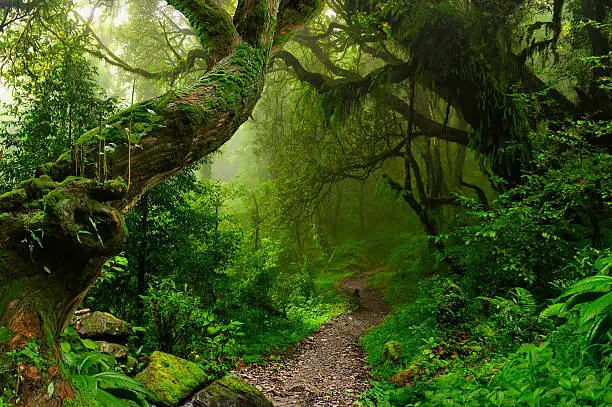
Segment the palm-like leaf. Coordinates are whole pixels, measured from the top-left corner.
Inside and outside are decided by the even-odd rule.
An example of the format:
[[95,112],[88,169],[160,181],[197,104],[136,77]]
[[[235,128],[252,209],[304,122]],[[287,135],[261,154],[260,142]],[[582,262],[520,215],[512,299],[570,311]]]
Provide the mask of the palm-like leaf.
[[[583,279],[575,283],[555,300],[556,306],[561,300],[565,300],[563,307],[554,307],[562,314],[581,306],[579,322],[583,330],[587,332],[587,341],[592,342],[604,335],[610,328],[610,323],[612,320],[612,277],[604,274],[601,274]],[[602,273],[607,273],[612,264],[612,257],[597,260],[596,264]]]

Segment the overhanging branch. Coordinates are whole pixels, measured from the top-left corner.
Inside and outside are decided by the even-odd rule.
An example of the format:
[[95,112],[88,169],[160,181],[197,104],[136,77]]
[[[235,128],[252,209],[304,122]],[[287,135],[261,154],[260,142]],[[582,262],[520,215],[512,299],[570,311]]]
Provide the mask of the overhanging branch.
[[[373,74],[353,80],[345,79],[334,79],[328,76],[315,72],[308,71],[293,54],[286,51],[281,51],[275,55],[276,57],[283,60],[287,66],[291,67],[299,80],[308,83],[316,89],[319,93],[323,94],[330,91],[336,87],[348,87],[355,86],[371,91],[370,95],[377,100],[387,105],[393,110],[408,118],[410,110],[410,105],[399,98],[377,88],[370,89],[375,79],[373,77],[381,74],[379,73]],[[442,129],[440,123],[432,120],[415,110],[414,115],[414,124],[419,130],[419,135],[427,137],[435,137],[467,146],[469,142],[468,132],[456,128],[448,127]],[[408,70],[400,73],[397,64],[387,69],[395,72],[389,76],[397,78],[402,77],[405,79],[408,77]]]

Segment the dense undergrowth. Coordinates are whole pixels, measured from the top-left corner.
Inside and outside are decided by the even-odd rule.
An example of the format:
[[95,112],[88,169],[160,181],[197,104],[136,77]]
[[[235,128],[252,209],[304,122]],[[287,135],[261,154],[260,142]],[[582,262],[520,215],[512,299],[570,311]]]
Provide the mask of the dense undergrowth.
[[[612,276],[612,161],[611,150],[612,6],[609,0],[455,1],[327,1],[329,8],[272,62],[258,107],[234,137],[241,145],[209,160],[231,167],[212,172],[210,162],[199,163],[148,190],[125,219],[129,233],[123,252],[108,260],[80,307],[109,312],[135,326],[127,346],[128,357],[120,362],[68,328],[61,337],[30,340],[16,346],[14,333],[0,324],[0,407],[17,405],[24,390],[23,368],[34,367],[46,398],[54,399],[53,373],[67,378],[77,391],[72,406],[147,405],[148,392],[132,378],[146,366],[152,353],[159,350],[198,364],[210,382],[244,363],[264,363],[352,307],[337,289],[341,279],[384,263],[387,269],[372,277],[370,286],[383,291],[394,312],[361,340],[376,383],[358,402],[361,406],[612,406]],[[23,195],[42,194],[33,180],[59,156],[73,160],[75,175],[84,175],[85,161],[73,143],[92,128],[104,134],[104,117],[168,90],[175,93],[211,67],[195,37],[181,17],[161,1],[100,2],[88,18],[79,15],[90,6],[78,1],[55,0],[38,2],[7,2],[0,28],[0,91],[10,97],[0,104],[0,216],[10,221],[18,210],[31,211]],[[120,132],[127,145],[100,138],[94,178],[103,182],[113,154],[128,150],[126,180],[130,186],[131,169],[149,165],[141,143],[158,142],[157,128],[136,126],[130,120]],[[20,225],[14,250],[52,274],[41,251],[52,234],[25,224]],[[88,238],[105,246],[93,213],[84,213],[86,230],[77,230],[71,244]],[[3,276],[15,274],[11,258],[1,254]],[[222,4],[230,15],[236,10],[234,1],[225,1],[208,2]],[[8,301],[1,301],[0,318],[4,321]],[[230,80],[221,71],[214,74],[222,84]],[[226,183],[215,178],[227,169]],[[279,8],[302,2],[280,1]]]
[[[370,281],[372,285],[382,287],[395,310],[381,325],[368,332],[362,339],[376,382],[372,390],[362,395],[358,404],[366,406],[612,406],[612,284],[611,223],[606,214],[610,189],[610,155],[581,150],[575,133],[568,144],[568,133],[546,133],[537,137],[549,137],[546,146],[563,145],[563,149],[542,150],[533,166],[538,170],[524,175],[524,184],[504,192],[488,207],[465,197],[465,209],[451,233],[433,238],[434,242],[444,242],[444,252],[432,252],[431,245],[416,239],[409,247],[399,247],[390,260],[387,272]],[[443,261],[432,274],[434,256]],[[595,210],[597,218],[588,217]]]

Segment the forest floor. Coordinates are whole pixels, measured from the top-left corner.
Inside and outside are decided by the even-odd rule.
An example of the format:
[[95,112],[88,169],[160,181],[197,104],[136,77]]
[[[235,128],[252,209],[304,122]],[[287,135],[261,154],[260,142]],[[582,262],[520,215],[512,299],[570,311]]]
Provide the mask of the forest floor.
[[340,284],[341,291],[350,298],[358,288],[360,296],[360,307],[354,313],[339,316],[320,328],[318,332],[303,340],[290,352],[286,354],[277,362],[271,362],[266,365],[251,365],[239,372],[240,377],[259,388],[276,407],[340,407],[351,406],[358,395],[370,387],[370,375],[366,365],[366,357],[359,343],[361,335],[370,328],[380,323],[390,311],[390,307],[383,301],[382,295],[367,288],[366,283],[369,277],[383,269],[379,268],[344,279]]

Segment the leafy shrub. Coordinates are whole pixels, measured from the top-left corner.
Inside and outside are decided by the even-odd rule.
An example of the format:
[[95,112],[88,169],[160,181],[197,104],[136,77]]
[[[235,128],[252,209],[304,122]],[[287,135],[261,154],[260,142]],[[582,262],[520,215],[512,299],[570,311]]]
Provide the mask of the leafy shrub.
[[599,371],[590,367],[569,366],[556,360],[552,349],[545,342],[538,347],[531,344],[524,344],[515,355],[509,358],[501,372],[491,382],[483,383],[453,374],[435,380],[425,394],[425,399],[421,401],[411,402],[409,397],[405,402],[407,406],[527,406],[533,407],[556,406],[602,406],[612,402],[612,388],[610,384],[612,373]]
[[204,308],[199,297],[182,291],[176,287],[173,281],[165,279],[155,285],[150,287],[148,295],[143,297],[145,303],[147,319],[150,325],[148,330],[150,347],[185,358],[196,360],[201,360],[206,370],[213,375],[218,376],[232,368],[237,362],[239,351],[239,346],[236,339],[242,336],[241,328],[242,323],[233,320],[226,324],[216,319],[212,311]]
[[436,304],[436,323],[442,328],[457,327],[466,321],[465,309],[467,302],[465,295],[457,283],[451,279],[435,277],[431,279],[433,283],[432,296]]
[[0,400],[7,405],[11,406],[18,402],[19,379],[18,370],[18,366],[25,364],[34,365],[38,371],[44,372],[50,367],[49,360],[52,360],[48,350],[44,350],[37,341],[33,340],[26,342],[24,346],[8,351],[7,346],[9,341],[12,337],[11,331],[2,325],[0,328]]
[[147,331],[150,335],[155,348],[167,353],[183,357],[187,357],[194,343],[203,341],[207,335],[207,329],[215,321],[215,316],[209,311],[202,308],[200,298],[189,294],[177,288],[172,280],[165,279],[150,287],[147,295],[143,297],[146,309],[147,320],[150,324],[150,329]]
[[107,407],[124,406],[128,400],[139,406],[149,406],[145,398],[149,393],[138,381],[126,375],[121,371],[123,367],[119,365],[113,356],[99,351],[96,343],[89,339],[81,339],[73,327],[69,327],[61,334],[60,347],[64,361],[68,369],[73,383],[76,389],[82,393],[85,397],[89,397],[97,401],[100,405]]
[[587,344],[606,341],[612,324],[612,276],[607,275],[612,268],[612,257],[599,258],[595,263],[595,267],[600,270],[600,274],[579,280],[556,299],[554,304],[545,311],[545,316],[555,314],[566,317],[570,311],[575,310],[579,312],[578,326],[580,331],[586,334],[586,340]]
[[64,353],[64,360],[70,371],[72,381],[79,389],[86,389],[88,393],[92,395],[98,403],[105,407],[115,407],[125,405],[124,400],[129,400],[142,407],[149,407],[145,398],[149,393],[138,381],[116,370],[116,361],[112,356],[95,351],[75,354],[71,352]]
[[509,291],[508,298],[498,296],[494,298],[477,297],[491,305],[494,308],[489,310],[491,323],[492,321],[499,331],[501,338],[510,338],[510,344],[519,344],[525,342],[531,342],[534,338],[534,333],[538,330],[537,323],[537,305],[533,295],[523,288],[518,287]]

